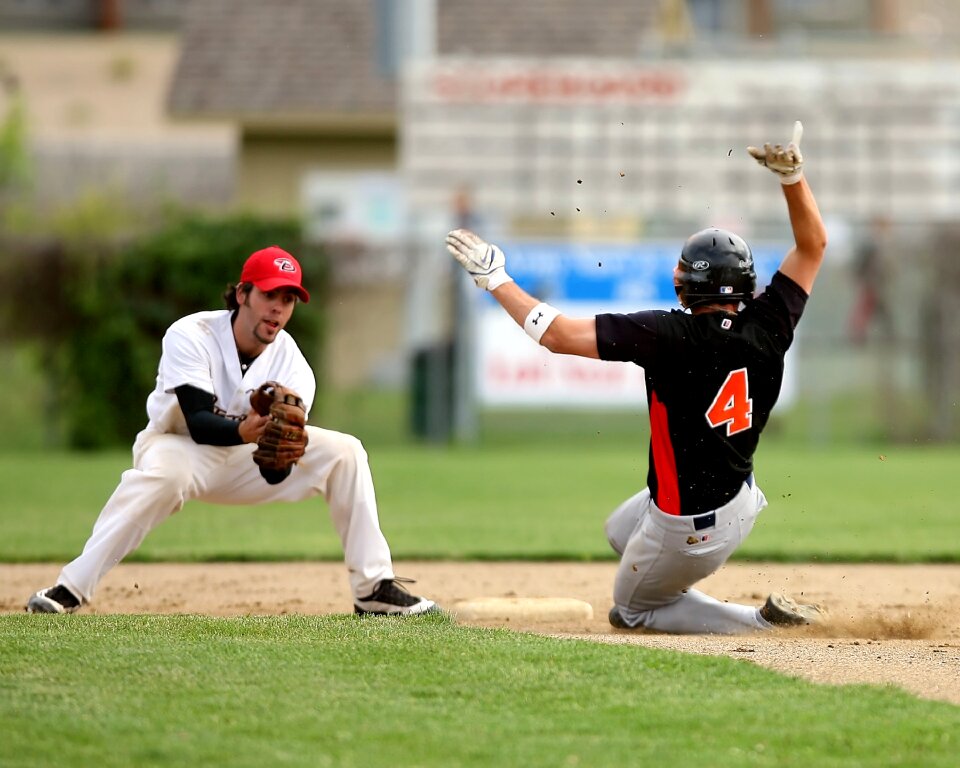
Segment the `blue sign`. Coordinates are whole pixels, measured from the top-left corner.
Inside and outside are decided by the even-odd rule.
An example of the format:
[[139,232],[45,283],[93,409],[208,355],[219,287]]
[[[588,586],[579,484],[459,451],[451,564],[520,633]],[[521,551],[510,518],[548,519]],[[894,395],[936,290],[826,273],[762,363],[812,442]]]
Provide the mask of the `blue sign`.
[[[678,259],[681,241],[627,244],[577,243],[538,241],[506,241],[499,244],[507,256],[507,270],[517,283],[528,292],[543,301],[600,303],[614,305],[630,305],[637,310],[662,306],[677,306],[673,282],[673,271]],[[781,243],[751,245],[758,276],[758,286],[764,287],[779,266],[790,245]]]

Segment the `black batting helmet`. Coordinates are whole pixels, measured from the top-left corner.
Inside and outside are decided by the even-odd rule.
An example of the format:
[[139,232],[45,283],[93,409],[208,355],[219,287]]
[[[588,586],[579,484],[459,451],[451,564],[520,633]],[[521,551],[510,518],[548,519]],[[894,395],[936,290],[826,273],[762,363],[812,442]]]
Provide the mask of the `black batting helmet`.
[[675,286],[677,294],[683,306],[689,308],[698,304],[713,302],[745,301],[751,298],[756,287],[756,275],[752,253],[747,243],[738,235],[722,229],[709,228],[693,234],[684,243],[675,276]]

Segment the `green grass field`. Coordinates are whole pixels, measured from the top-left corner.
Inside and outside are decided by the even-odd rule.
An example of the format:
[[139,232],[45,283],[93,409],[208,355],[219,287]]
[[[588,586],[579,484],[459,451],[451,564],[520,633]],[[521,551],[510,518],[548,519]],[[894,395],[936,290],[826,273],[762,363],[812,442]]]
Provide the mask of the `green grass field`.
[[763,766],[955,766],[960,707],[917,700],[891,688],[813,686],[740,661],[460,627],[440,615],[405,621],[344,617],[285,617],[230,619],[195,617],[5,617],[0,624],[0,678],[8,695],[0,698],[0,764],[32,766],[485,766],[607,766],[668,765],[680,768]]
[[[460,627],[441,615],[400,621],[304,616],[217,619],[195,616],[0,616],[0,765],[23,766],[572,766],[955,766],[960,706],[918,700],[896,689],[870,686],[816,686],[740,661]],[[608,511],[643,484],[646,462],[642,445],[630,451],[629,438],[572,441],[557,437],[537,446],[507,439],[480,447],[445,450],[387,443],[371,451],[383,524],[396,558],[609,558],[601,527]],[[772,502],[738,558],[957,562],[960,447],[883,448],[850,445],[823,450],[773,439],[758,455],[758,480]],[[98,511],[128,464],[128,452],[81,455],[59,453],[0,456],[0,561],[66,561],[79,551]],[[153,560],[293,559],[342,557],[323,503],[317,501],[257,508],[224,508],[192,503],[153,533],[134,557]]]
[[[390,445],[370,452],[383,526],[397,559],[611,559],[602,528],[606,516],[619,502],[644,486],[646,454],[601,443],[583,446],[583,439],[544,450],[515,445],[447,450]],[[757,462],[757,480],[771,502],[737,559],[851,561],[960,562],[956,501],[960,496],[960,447],[888,448],[882,456],[874,447],[847,446],[821,450],[773,441],[763,446]],[[129,464],[125,453],[4,455],[0,461],[0,483],[7,491],[0,503],[0,561],[13,562],[70,560],[80,550],[101,507]],[[340,547],[321,499],[301,503],[260,507],[216,507],[193,502],[152,533],[131,559],[158,560],[340,559]]]

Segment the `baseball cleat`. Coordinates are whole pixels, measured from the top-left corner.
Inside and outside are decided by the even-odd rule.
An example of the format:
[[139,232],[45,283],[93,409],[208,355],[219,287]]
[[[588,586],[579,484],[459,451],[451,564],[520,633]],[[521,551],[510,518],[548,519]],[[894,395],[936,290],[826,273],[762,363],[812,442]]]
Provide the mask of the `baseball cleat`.
[[759,609],[761,618],[775,626],[798,626],[819,623],[824,617],[824,610],[817,605],[799,604],[790,598],[779,593],[772,593],[768,597],[764,605]]
[[403,587],[400,581],[413,581],[408,579],[395,578],[382,580],[368,597],[355,599],[354,610],[357,615],[377,615],[381,616],[418,615],[439,612],[440,608],[435,602],[424,597],[413,595]]
[[81,607],[81,601],[66,587],[58,584],[53,587],[41,590],[31,596],[25,608],[27,613],[73,613]]
[[614,628],[621,629],[630,630],[639,628],[627,623],[617,606],[613,606],[608,613],[608,621]]

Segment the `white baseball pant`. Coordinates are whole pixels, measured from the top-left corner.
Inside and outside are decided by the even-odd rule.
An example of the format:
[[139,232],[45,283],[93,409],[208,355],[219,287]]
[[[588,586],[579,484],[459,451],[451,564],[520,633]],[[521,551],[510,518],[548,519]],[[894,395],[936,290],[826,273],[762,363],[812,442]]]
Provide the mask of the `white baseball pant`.
[[102,576],[138,547],[148,533],[191,500],[230,505],[252,505],[278,501],[298,501],[320,495],[326,499],[335,529],[340,536],[353,597],[369,596],[380,580],[394,578],[389,547],[380,528],[374,487],[367,454],[357,437],[308,425],[309,442],[304,455],[285,480],[273,486],[265,482],[251,457],[255,444],[224,447],[197,444],[188,436],[142,430],[133,446],[133,468],[124,472],[120,483],[100,513],[81,555],[64,567],[58,580],[85,601],[91,601]]
[[720,568],[748,536],[760,512],[768,503],[751,478],[731,501],[714,511],[693,517],[666,514],[654,504],[647,488],[620,505],[607,520],[605,529],[608,541],[621,558],[614,585],[614,602],[628,625],[674,634],[736,634],[770,628],[760,616],[758,607],[722,602],[690,587]]

